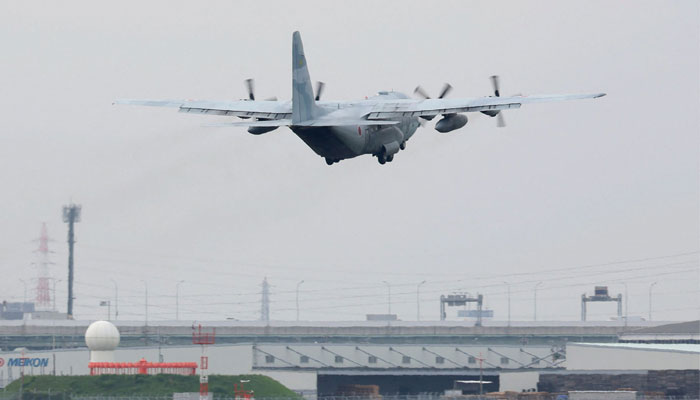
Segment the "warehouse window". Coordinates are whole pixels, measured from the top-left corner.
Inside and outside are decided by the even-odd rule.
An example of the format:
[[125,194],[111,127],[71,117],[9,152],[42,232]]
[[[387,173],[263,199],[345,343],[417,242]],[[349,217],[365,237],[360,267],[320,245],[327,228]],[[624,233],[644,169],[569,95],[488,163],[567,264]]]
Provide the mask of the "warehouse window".
[[300,363],[309,363],[309,357],[305,355],[301,355],[303,356],[300,356]]
[[377,362],[377,357],[375,356],[369,356],[368,359],[368,363],[372,364],[376,364]]
[[501,357],[501,361],[500,359],[501,364],[505,365],[509,364],[509,359],[506,357]]
[[476,362],[476,358],[473,356],[469,356],[468,361],[469,364],[475,364]]
[[444,357],[438,356],[436,356],[435,363],[438,364],[444,364],[445,360]]
[[402,363],[405,364],[410,364],[411,361],[411,357],[407,356],[403,356],[402,359]]
[[275,357],[271,355],[266,355],[265,358],[265,362],[268,363],[274,363],[275,361]]
[[343,363],[343,358],[342,356],[336,355],[335,358],[335,363]]

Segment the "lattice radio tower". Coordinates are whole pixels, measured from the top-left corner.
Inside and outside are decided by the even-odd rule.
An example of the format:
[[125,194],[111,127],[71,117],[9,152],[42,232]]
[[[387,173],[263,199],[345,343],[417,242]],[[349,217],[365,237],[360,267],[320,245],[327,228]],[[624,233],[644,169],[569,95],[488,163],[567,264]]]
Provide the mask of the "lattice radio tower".
[[52,296],[49,285],[51,278],[49,271],[49,265],[53,264],[49,259],[49,254],[50,252],[48,246],[49,238],[46,223],[42,223],[41,233],[39,238],[36,240],[39,242],[39,246],[35,252],[39,256],[36,263],[37,271],[37,277],[36,296],[35,301],[37,309],[46,311],[52,309],[55,311],[55,302],[52,301]]
[[200,391],[199,400],[208,400],[208,357],[206,351],[208,345],[213,345],[215,342],[215,327],[210,332],[202,331],[201,323],[196,329],[193,324],[192,342],[194,344],[199,344],[201,347],[200,370]]

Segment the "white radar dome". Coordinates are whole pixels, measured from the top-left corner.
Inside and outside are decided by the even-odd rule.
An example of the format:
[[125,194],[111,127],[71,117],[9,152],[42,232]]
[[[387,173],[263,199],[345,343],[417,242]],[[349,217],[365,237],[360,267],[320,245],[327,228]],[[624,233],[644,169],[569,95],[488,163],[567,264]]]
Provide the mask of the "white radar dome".
[[89,325],[85,334],[85,341],[88,347],[92,351],[114,351],[119,344],[120,340],[120,334],[115,325],[107,321],[96,321]]

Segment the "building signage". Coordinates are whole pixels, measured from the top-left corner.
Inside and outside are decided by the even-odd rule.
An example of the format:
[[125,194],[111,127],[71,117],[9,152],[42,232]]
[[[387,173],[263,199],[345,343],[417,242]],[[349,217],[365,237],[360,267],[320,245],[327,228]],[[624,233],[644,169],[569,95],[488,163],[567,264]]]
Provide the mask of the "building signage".
[[[7,363],[8,367],[47,367],[49,362],[49,358],[8,358]],[[0,366],[4,365],[4,360],[0,358]]]

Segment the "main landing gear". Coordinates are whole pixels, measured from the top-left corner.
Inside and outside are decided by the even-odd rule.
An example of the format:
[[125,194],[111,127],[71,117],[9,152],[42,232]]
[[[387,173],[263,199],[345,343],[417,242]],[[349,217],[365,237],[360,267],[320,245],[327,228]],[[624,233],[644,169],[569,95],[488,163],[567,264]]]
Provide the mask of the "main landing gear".
[[339,162],[339,160],[334,159],[327,157],[326,156],[325,160],[327,164],[327,165],[331,165],[335,163]]
[[[383,165],[388,162],[392,162],[395,154],[386,155],[385,151],[380,152],[382,153],[377,154],[378,162]],[[406,147],[406,141],[404,141],[399,144],[399,148],[403,151]]]
[[394,157],[394,155],[393,154],[388,156],[386,154],[382,153],[377,156],[378,158],[378,162],[383,165],[384,164],[387,162],[392,162]]

